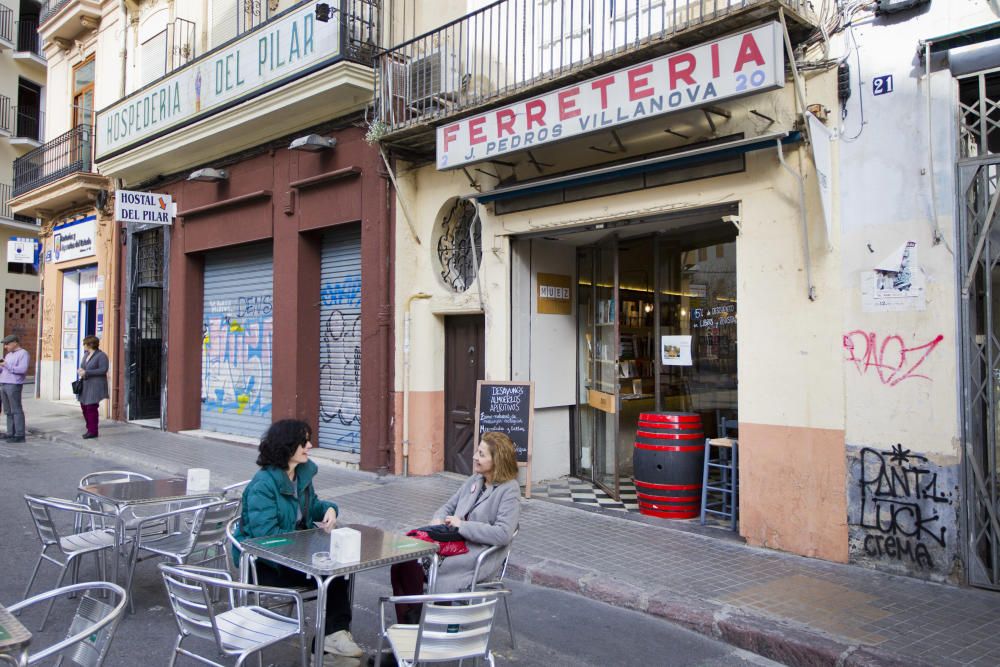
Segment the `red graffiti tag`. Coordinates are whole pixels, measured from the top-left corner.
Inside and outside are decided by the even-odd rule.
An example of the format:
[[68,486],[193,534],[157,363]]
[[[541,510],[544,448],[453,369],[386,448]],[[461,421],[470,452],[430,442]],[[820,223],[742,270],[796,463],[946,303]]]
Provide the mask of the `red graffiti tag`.
[[854,330],[843,336],[843,346],[847,353],[846,361],[852,362],[862,376],[874,367],[881,384],[895,386],[906,379],[932,379],[927,376],[915,372],[943,339],[943,335],[939,335],[932,340],[922,345],[908,348],[900,335],[885,336],[879,345],[877,333],[860,330]]

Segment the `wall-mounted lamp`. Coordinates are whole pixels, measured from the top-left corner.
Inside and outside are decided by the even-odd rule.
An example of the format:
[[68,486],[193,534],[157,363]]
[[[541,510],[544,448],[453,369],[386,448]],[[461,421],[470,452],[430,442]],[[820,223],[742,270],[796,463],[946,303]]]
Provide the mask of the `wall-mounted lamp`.
[[330,8],[329,4],[325,3],[317,3],[315,9],[316,19],[321,22],[328,22],[330,17]]
[[225,170],[210,168],[203,168],[195,171],[190,174],[187,180],[189,181],[216,182],[228,179],[229,173]]
[[325,137],[315,134],[310,134],[294,139],[289,146],[289,149],[310,152],[318,152],[335,147],[337,142],[335,138]]

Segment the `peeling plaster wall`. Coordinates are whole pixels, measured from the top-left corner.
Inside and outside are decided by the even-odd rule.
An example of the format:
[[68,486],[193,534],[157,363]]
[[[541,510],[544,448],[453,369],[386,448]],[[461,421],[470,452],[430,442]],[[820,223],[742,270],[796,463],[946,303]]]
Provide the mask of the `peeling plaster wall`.
[[[996,20],[986,0],[958,2],[934,2],[920,11],[861,23],[832,41],[831,54],[845,54],[851,67],[852,94],[841,126],[839,182],[842,244],[840,280],[845,292],[841,347],[843,356],[848,512],[851,561],[871,567],[938,580],[961,581],[960,534],[960,380],[957,369],[959,328],[956,279],[955,172],[957,137],[957,92],[951,73],[937,61],[931,75],[933,164],[929,166],[924,67],[916,55],[919,41]],[[919,268],[925,281],[925,306],[895,311],[865,308],[861,293],[862,276],[909,241],[915,242]],[[874,77],[893,75],[892,93],[873,95]],[[930,179],[934,178],[935,208],[942,241],[935,244]]]

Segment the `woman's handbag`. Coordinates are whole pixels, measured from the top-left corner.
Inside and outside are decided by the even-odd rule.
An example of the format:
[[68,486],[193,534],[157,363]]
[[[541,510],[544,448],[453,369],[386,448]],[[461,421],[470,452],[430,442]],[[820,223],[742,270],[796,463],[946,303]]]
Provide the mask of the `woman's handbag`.
[[451,539],[444,541],[437,539],[427,531],[427,526],[422,528],[411,530],[406,533],[407,536],[427,542],[437,543],[439,547],[439,556],[445,557],[463,554],[468,552],[467,544],[463,538]]
[[72,381],[71,386],[73,393],[78,396],[82,394],[83,388],[83,384],[84,384],[82,379],[79,379]]

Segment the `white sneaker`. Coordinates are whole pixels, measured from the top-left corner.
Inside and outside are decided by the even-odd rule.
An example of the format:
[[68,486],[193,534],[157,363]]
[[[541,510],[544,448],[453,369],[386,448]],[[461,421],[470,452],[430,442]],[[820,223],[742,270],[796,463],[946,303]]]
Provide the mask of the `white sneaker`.
[[355,642],[350,632],[351,631],[341,630],[325,637],[324,642],[324,648],[325,652],[338,655],[357,658],[364,655],[364,651]]

